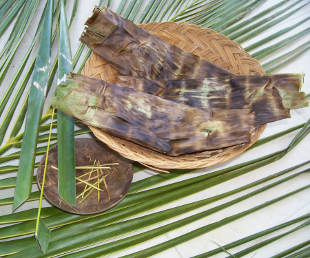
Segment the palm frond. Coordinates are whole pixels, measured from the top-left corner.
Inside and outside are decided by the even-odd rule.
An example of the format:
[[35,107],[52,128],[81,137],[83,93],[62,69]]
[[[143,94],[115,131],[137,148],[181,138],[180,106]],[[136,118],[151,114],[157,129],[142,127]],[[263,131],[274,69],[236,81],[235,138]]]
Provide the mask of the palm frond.
[[310,224],[310,220],[307,220],[307,221],[296,227],[286,232],[273,237],[265,240],[252,246],[241,251],[232,255],[236,256],[242,256],[252,252],[260,248],[277,240],[298,230],[306,226],[309,226]]
[[246,51],[252,51],[252,50],[261,46],[267,43],[272,40],[281,36],[286,33],[291,31],[309,20],[310,18],[307,18],[300,21],[295,24],[294,24],[271,35],[247,47],[246,46]]
[[[225,218],[219,221],[210,224],[178,237],[162,243],[129,255],[123,257],[133,257],[137,258],[140,257],[144,257],[156,254],[176,245],[189,240],[200,235],[213,230],[217,228],[227,224],[235,220],[247,215],[260,209],[264,208],[292,195],[310,187],[307,186],[291,192],[262,204],[254,207],[250,209]],[[247,249],[242,252],[232,255],[237,257],[250,252],[256,249],[259,245],[263,245],[272,242],[270,241],[264,241],[252,248]],[[287,232],[287,234],[282,234],[279,238],[274,237],[273,241],[277,240],[283,236],[293,232],[299,229],[304,226],[309,225],[309,221],[307,221],[307,224],[297,227],[293,230]],[[83,257],[83,253],[89,252],[91,251],[83,251],[80,257]],[[104,252],[95,253],[102,255]],[[103,250],[104,245],[100,246]],[[70,256],[75,256],[74,254]],[[184,220],[180,222],[184,222]],[[155,229],[157,230],[161,228]]]
[[[157,223],[169,217],[178,215],[189,210],[189,205],[194,207],[197,203],[193,202],[193,203],[170,209],[149,215],[130,220],[104,227],[97,228],[93,228],[92,232],[72,236],[68,238],[61,239],[51,242],[51,248],[47,254],[48,255],[58,255],[67,253],[67,252],[81,249],[81,245],[88,246],[91,244],[94,245],[110,238],[113,233],[114,236],[135,230],[141,227],[145,227],[151,225],[156,221]],[[167,225],[156,228],[152,233],[155,231],[156,236],[160,232],[161,234],[167,232],[172,227],[180,227],[218,211],[228,207],[239,201],[244,200],[279,183],[278,181],[274,183],[266,186],[223,204],[194,215],[185,218]],[[190,232],[191,234],[195,233],[195,235],[207,232],[256,211],[266,207],[286,198],[306,189],[310,187],[310,185],[305,186],[264,203],[256,206],[250,209],[225,218],[216,222],[210,224],[200,229]],[[178,243],[176,239],[173,239],[152,247],[147,251],[143,251],[136,257],[144,257],[155,254]],[[17,254],[16,257],[29,256],[34,257],[38,257],[38,249],[37,251],[33,245],[31,247]],[[148,239],[146,232],[133,237],[142,241]],[[107,254],[107,252],[101,250],[107,245],[101,245],[100,252],[95,255],[100,255]],[[179,237],[178,239],[188,240],[189,232]],[[113,244],[109,243],[108,248],[110,253],[111,251],[115,251],[115,245],[113,250]],[[89,254],[90,250],[78,253],[79,257],[85,253]],[[123,246],[119,242],[117,248],[121,247],[125,248],[128,246]],[[199,201],[201,204],[208,199]],[[124,240],[119,241],[124,242]]]
[[240,29],[245,28],[245,26],[246,26],[254,22],[263,17],[267,14],[275,10],[279,7],[288,2],[290,0],[284,0],[262,11],[256,15],[237,24],[226,29],[221,32],[225,35],[231,36],[230,37],[232,40],[233,38],[230,34]]
[[[40,196],[40,192],[36,191],[37,192],[31,192],[28,197],[27,196],[26,202],[29,202],[39,200]],[[0,206],[9,205],[14,203],[14,197],[9,197],[1,199],[0,200]]]
[[[8,4],[4,7],[3,12],[3,14],[0,25],[0,36],[3,34],[11,22],[16,16],[16,15],[20,10],[25,3],[25,1],[19,0],[17,1],[8,1]],[[9,4],[10,2],[14,4],[11,5]]]
[[[288,13],[283,15],[276,19],[263,25],[264,26],[258,27],[259,28],[252,30],[252,28],[249,34],[248,32],[248,34],[235,40],[239,43],[243,43],[254,36],[256,36],[261,33],[272,27],[288,18],[293,15],[298,11],[305,7],[308,3],[305,4],[296,8]],[[298,25],[294,25],[296,26],[300,25],[297,23]]]
[[[250,26],[245,27],[246,24],[243,24],[241,30],[239,26],[235,26],[233,29],[236,32],[232,33],[232,27],[229,31],[226,35],[227,35],[233,40],[235,40],[247,33],[252,31],[260,26],[264,25],[268,22],[276,18],[280,15],[283,14],[291,9],[296,6],[296,4],[300,1],[297,1],[287,7],[286,7],[267,17],[256,22]],[[247,20],[248,23],[254,23],[252,22],[257,21],[256,19],[261,17],[265,15],[267,13],[265,12],[261,12],[264,14],[260,14],[255,17],[256,18],[252,20],[252,19]],[[277,21],[279,22],[283,19],[279,20]],[[278,7],[278,5],[275,6]]]
[[[16,177],[7,177],[9,178],[5,178],[1,180],[0,181],[0,189],[12,188],[16,186]],[[36,176],[33,176],[32,180],[32,184],[36,183]]]
[[252,55],[253,57],[261,60],[261,59],[265,58],[279,50],[291,44],[297,40],[302,38],[310,32],[310,28],[307,28],[303,30],[294,35],[284,39],[268,47],[262,49],[253,53]]
[[271,73],[290,63],[297,58],[302,55],[309,50],[310,46],[310,41],[307,42],[299,46],[293,50],[286,53],[282,55],[267,62],[262,65],[266,73]]
[[[272,256],[274,258],[289,257],[293,257],[291,256],[299,257],[297,256],[300,255],[306,255],[302,257],[304,257],[310,256],[309,255],[309,250],[310,240],[309,240],[301,243],[283,251],[284,252],[281,252],[276,255]],[[299,249],[304,249],[299,252],[294,252],[299,250],[301,250]],[[305,249],[302,248],[306,247],[305,248]],[[299,256],[300,257],[301,257],[303,256]],[[288,255],[290,256],[287,256]]]
[[[35,209],[30,209],[23,211],[18,212],[6,215],[2,215],[0,218],[0,224],[8,224],[18,222],[23,222],[31,220],[35,220],[37,216],[38,210],[37,208],[33,208]],[[41,216],[42,218],[54,216],[59,215],[64,213],[66,213],[62,211],[53,207],[47,207],[43,209],[42,208]]]
[[[295,219],[289,221],[270,228],[238,240],[220,247],[218,248],[202,254],[195,256],[195,258],[209,257],[218,253],[223,252],[223,250],[228,250],[235,247],[256,239],[264,236],[291,225],[299,222],[309,218],[310,215],[305,215],[298,217]],[[283,257],[285,256],[280,256]]]
[[[72,232],[82,230],[89,227],[99,225],[103,226],[103,223],[115,222],[126,217],[127,216],[150,209],[169,201],[184,197],[189,194],[193,194],[194,193],[223,182],[248,172],[260,166],[262,166],[282,157],[301,140],[301,138],[305,137],[305,133],[309,133],[309,123],[303,128],[288,147],[279,152],[258,159],[254,161],[247,162],[227,169],[216,171],[210,174],[199,176],[168,185],[130,195],[118,206],[103,215],[87,216],[70,215],[69,220],[64,216],[60,216],[60,222],[57,217],[49,221],[44,220],[49,226],[58,227],[65,224],[63,219],[71,224],[75,219],[79,224],[73,224],[57,230],[57,235],[53,235],[54,240],[60,239],[71,236]],[[275,177],[275,176],[279,176],[299,167],[306,165],[308,163],[304,163],[281,172],[261,181],[259,181],[249,185],[250,186],[260,183]],[[206,199],[213,201],[231,194],[232,192],[228,194],[220,195],[216,198]],[[29,230],[29,226],[25,227],[15,225],[10,227],[17,227],[22,230],[26,229]],[[166,197],[164,201],[160,194],[162,193],[166,193]],[[142,202],[147,199],[151,199],[151,202]],[[25,230],[19,233],[20,234],[25,234]],[[85,219],[85,223],[81,221]],[[82,224],[86,224],[85,228]],[[18,234],[17,232],[15,229],[15,234]],[[127,209],[123,210],[124,206]],[[118,210],[122,211],[124,212],[118,212]],[[138,207],[135,206],[139,203]],[[28,252],[32,252],[30,249]]]
[[[76,174],[75,167],[74,126],[74,122],[73,118],[68,116],[60,111],[58,111],[57,137],[58,143],[58,191],[61,198],[65,201],[74,206],[76,203]],[[61,3],[60,22],[60,37],[59,42],[58,65],[58,82],[65,80],[66,75],[72,71],[72,64],[71,47],[69,37],[68,27],[64,4],[63,0],[59,3]]]
[[32,81],[31,91],[29,95],[26,126],[25,129],[25,137],[22,144],[21,157],[17,178],[16,186],[14,196],[14,209],[20,206],[28,197],[31,190],[31,180],[33,171],[34,155],[35,155],[34,151],[36,147],[39,122],[43,108],[43,106],[48,77],[49,64],[50,60],[52,28],[53,1],[49,0],[44,19],[42,35],[41,34],[40,44],[38,52],[38,58],[36,59]]
[[[133,183],[128,195],[118,206],[102,214],[83,216],[69,214],[53,207],[42,208],[40,217],[46,228],[45,232],[51,231],[52,238],[48,250],[48,254],[60,254],[77,250],[90,245],[90,249],[71,255],[81,257],[102,255],[130,247],[147,239],[152,239],[170,230],[174,230],[228,206],[235,205],[239,202],[286,181],[293,183],[308,175],[308,161],[298,158],[302,163],[293,167],[232,189],[202,200],[185,204],[185,198],[191,195],[232,180],[285,157],[293,158],[299,150],[291,151],[310,133],[309,122],[292,122],[293,126],[261,139],[244,155],[246,162],[216,170],[212,169],[208,174],[200,175],[189,173],[193,171],[173,171],[169,174],[154,175]],[[306,1],[281,0],[265,8],[265,1],[259,0],[244,1],[226,0],[181,0],[173,1],[119,0],[112,8],[124,17],[139,23],[158,21],[184,21],[212,28],[247,46],[246,50],[259,60],[267,60],[262,64],[267,73],[278,70],[294,61],[309,51],[309,42],[304,40],[309,34],[308,22],[310,18],[301,15],[288,25],[283,25],[283,21],[288,22],[294,14],[302,14],[309,5]],[[31,107],[27,105],[29,92],[27,86],[29,79],[36,74],[35,58],[32,57],[42,30],[42,35],[47,34],[47,30],[42,28],[44,16],[38,15],[39,0],[20,1],[0,0],[0,37],[8,32],[9,25],[14,21],[10,35],[0,53],[0,78],[3,86],[0,107],[0,178],[0,191],[14,188],[19,190],[20,180],[13,173],[22,168],[16,165],[16,161],[26,159],[23,148],[30,139],[27,135],[27,120],[25,132],[23,130],[24,120]],[[17,223],[13,225],[6,225],[0,229],[0,238],[5,239],[0,245],[0,255],[42,257],[34,238],[37,209],[28,210],[0,216],[0,224]],[[287,197],[291,196],[308,188],[304,186],[273,199],[268,198],[267,202],[211,224],[205,225],[168,241],[131,255],[137,257],[154,254],[194,238]],[[146,228],[145,232],[118,240],[96,247],[94,245],[111,236],[133,231],[166,220],[166,216],[177,216],[182,212],[186,212],[259,185],[274,179],[273,183],[236,198],[221,205],[216,203],[214,210],[206,209],[202,212],[183,218],[175,218],[174,222],[152,229]],[[247,254],[294,232],[308,225],[303,223],[297,227],[255,244],[244,250],[240,249],[240,244],[270,233],[277,229],[306,220],[308,214],[277,226],[223,246],[224,251],[234,246],[238,248],[234,255]],[[59,79],[72,69],[80,73],[91,52],[80,43],[72,60],[72,67],[58,65],[58,57],[53,62],[47,80],[46,92],[51,89],[57,70]],[[38,135],[32,138],[41,145],[32,145],[32,151],[36,161],[46,153],[48,138],[47,131],[51,122],[51,109],[46,114],[38,116],[36,130]],[[41,19],[30,44],[24,51],[22,60],[18,64],[12,80],[6,80],[7,76],[14,70],[13,61],[21,47],[33,20]],[[298,130],[297,134],[287,147],[273,150],[271,154],[267,154],[264,148],[259,148],[266,154],[254,159],[247,159],[254,153],[260,152],[253,149],[260,146],[276,146],[281,140],[269,145],[264,145],[280,137],[290,139],[291,133]],[[304,240],[301,244],[295,245],[278,255],[296,254],[307,255],[308,242]],[[57,23],[60,11],[60,1],[56,1],[53,17],[56,28],[51,38],[57,37],[60,24],[65,25],[64,19]],[[151,210],[182,198],[181,205],[169,209],[165,208],[160,212]],[[79,12],[78,8],[80,1],[75,0],[72,6],[70,26]],[[25,190],[21,191],[23,196],[36,181],[36,177],[29,173]],[[14,199],[6,194],[0,200],[0,207],[12,204]],[[39,200],[39,192],[34,188],[27,201]],[[73,136],[89,134],[89,129],[76,129]],[[100,6],[112,7],[111,0],[100,0]],[[61,126],[61,115],[53,121],[53,126]],[[133,168],[141,174],[145,167],[136,164]],[[57,134],[51,133],[51,145],[56,144]],[[262,38],[256,36],[272,29],[272,32]],[[62,29],[62,39],[66,42],[68,33]],[[59,138],[57,142],[68,147],[67,152],[72,148]],[[33,160],[27,164],[37,168],[38,164]],[[65,43],[62,51],[69,48],[69,44]],[[258,13],[251,15],[251,11],[258,9]],[[15,236],[26,236],[21,239],[14,239]],[[150,215],[138,215],[147,211]],[[291,50],[282,51],[291,45]],[[303,166],[307,168],[303,171],[298,171]],[[87,233],[90,227],[94,234]],[[76,233],[75,238],[71,237],[72,232]],[[294,170],[293,174],[282,177]],[[71,133],[74,125],[70,123]],[[47,12],[46,6],[43,13]],[[67,52],[66,57],[70,59]]]
[[6,46],[10,46],[5,50],[8,52],[7,54],[0,64],[0,81],[2,81],[11,63],[16,52],[18,47],[22,41],[30,24],[30,23],[36,12],[38,5],[39,1],[37,0],[35,1],[30,1],[25,4],[26,5],[23,9],[21,14],[16,22],[12,32],[11,33],[7,43],[6,42]]

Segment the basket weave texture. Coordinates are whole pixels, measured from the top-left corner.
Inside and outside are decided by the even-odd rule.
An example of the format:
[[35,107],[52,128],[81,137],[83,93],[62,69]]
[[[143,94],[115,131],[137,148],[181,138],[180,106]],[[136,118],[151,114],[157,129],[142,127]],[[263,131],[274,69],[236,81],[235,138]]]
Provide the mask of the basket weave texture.
[[[151,23],[140,26],[153,34],[182,49],[193,53],[237,75],[248,75],[263,74],[263,70],[259,62],[251,57],[240,45],[232,41],[226,37],[210,29],[202,28],[193,24],[181,23],[165,22],[163,23]],[[263,131],[265,126],[256,129],[251,132],[251,142],[249,143],[215,150],[183,155],[176,157],[168,156],[154,151],[134,143],[115,137],[103,132],[97,128],[91,127],[90,128],[96,137],[118,153],[127,158],[155,168],[168,169],[186,169],[201,168],[210,166],[224,162],[240,154],[252,145]],[[99,56],[92,54],[87,61],[82,73],[90,77],[105,80],[114,83],[114,79],[118,72],[116,71]]]

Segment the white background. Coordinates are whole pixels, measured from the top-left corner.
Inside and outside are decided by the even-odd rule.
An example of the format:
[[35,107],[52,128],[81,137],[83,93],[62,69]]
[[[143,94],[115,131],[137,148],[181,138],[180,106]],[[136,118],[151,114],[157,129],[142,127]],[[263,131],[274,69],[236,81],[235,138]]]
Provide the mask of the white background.
[[[310,190],[308,189],[291,197],[220,228],[202,236],[182,244],[176,247],[156,255],[156,257],[188,257],[202,253],[246,236],[279,224],[304,214],[310,212]],[[117,257],[143,249],[175,237],[207,224],[217,221],[257,205],[308,184],[310,180],[309,174],[305,174],[290,181],[231,207],[214,214],[189,225],[121,252],[115,254],[110,257]],[[156,209],[158,211],[212,196],[231,190],[310,159],[310,135],[295,148],[295,149],[280,160],[262,168],[253,171],[245,175],[192,195]],[[253,159],[283,149],[297,133],[294,132],[281,138],[249,151],[230,161],[218,166],[201,170],[195,174],[187,174],[173,181],[181,180]],[[310,233],[309,228],[305,228],[252,253],[246,257],[267,257],[309,239]],[[97,1],[81,1],[74,24],[70,31],[73,54],[79,43],[78,39],[83,29],[83,24],[88,16],[90,16]],[[307,121],[310,117],[309,108],[291,111],[292,118],[268,124],[267,128],[261,137],[270,135]],[[303,91],[310,94],[310,71],[309,67],[310,51],[290,64],[278,71],[278,73],[305,73],[305,79]],[[309,17],[310,11],[309,4],[295,15],[244,44],[244,47],[305,18]],[[1,97],[23,57],[24,51],[19,50],[5,79],[0,88]],[[180,215],[177,219],[191,215],[232,199],[245,193],[241,193],[196,210],[192,212]],[[308,21],[293,31],[288,33],[268,45],[273,44],[308,27],[310,22]],[[309,40],[309,34],[296,44],[292,44],[283,51],[278,52],[273,57],[277,56]],[[251,16],[280,1],[273,1],[269,0],[254,11]],[[244,245],[240,248],[228,250],[233,253],[274,235],[269,235],[268,237],[259,239]],[[13,190],[0,190],[0,199],[5,198],[13,195]],[[38,202],[25,203],[19,210],[27,209],[33,207],[38,207]],[[11,212],[11,206],[0,206],[0,214],[6,214]],[[32,38],[32,34],[28,33],[22,45],[25,50]],[[155,173],[147,171],[143,173],[134,174],[136,180]],[[0,40],[0,47],[2,48],[12,26]],[[160,222],[159,224],[131,234],[131,235],[165,224]],[[0,175],[0,179],[9,176],[15,176],[14,173],[9,175]],[[224,253],[215,257],[226,257]],[[53,48],[53,57],[57,52]],[[169,219],[166,223],[174,221],[174,219]],[[118,1],[114,1],[113,6],[117,5]],[[7,164],[19,164],[16,162],[11,162]],[[42,9],[43,0],[39,8]],[[300,1],[302,4],[308,1]],[[148,214],[156,210],[144,213]]]

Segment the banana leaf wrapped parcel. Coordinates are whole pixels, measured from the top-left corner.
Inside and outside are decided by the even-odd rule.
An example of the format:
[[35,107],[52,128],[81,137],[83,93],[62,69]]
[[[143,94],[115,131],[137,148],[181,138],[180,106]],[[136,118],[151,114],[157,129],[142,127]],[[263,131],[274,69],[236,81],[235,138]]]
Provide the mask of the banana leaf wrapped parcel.
[[234,76],[232,77],[226,76],[220,80],[210,79],[158,80],[149,80],[141,78],[129,76],[116,76],[115,83],[119,86],[131,88],[135,90],[155,95],[159,97],[210,111],[215,110],[240,109],[247,109],[255,115],[255,119],[254,126],[258,126],[275,121],[290,117],[290,109],[295,109],[307,106],[308,104],[305,98],[305,93],[299,91],[303,81],[303,74],[279,74],[277,75],[251,76]]
[[95,8],[93,14],[86,22],[86,28],[80,40],[89,46],[94,52],[106,61],[122,75],[116,79],[115,83],[120,86],[132,88],[136,90],[159,96],[166,99],[175,101],[199,108],[208,109],[241,109],[248,108],[255,113],[255,127],[271,122],[290,117],[289,109],[304,107],[308,105],[304,93],[300,91],[303,80],[303,74],[256,75],[238,76],[227,71],[195,55],[168,43],[108,9]]
[[85,22],[86,26],[80,40],[106,61],[122,75],[141,77],[147,79],[153,80],[170,79],[185,79],[190,78],[194,79],[210,77],[219,78],[224,75],[231,74],[227,71],[189,52],[184,51],[176,46],[172,45],[158,37],[153,35],[130,21],[125,19],[108,9],[95,8],[92,16]]
[[250,113],[248,109],[204,110],[161,98],[153,95],[114,85],[105,81],[89,78],[85,76],[75,74],[71,74],[66,81],[57,86],[52,105],[63,112],[76,118],[86,124],[99,128],[108,133],[139,144],[168,155],[177,156],[182,154],[221,148],[248,142],[250,139],[250,132],[254,126],[254,114]]
[[85,43],[98,55],[104,59],[121,74],[111,83],[72,73],[66,80],[57,86],[55,96],[52,102],[53,106],[89,125],[100,129],[110,134],[141,145],[164,154],[175,156],[208,150],[213,150],[251,142],[251,132],[258,126],[291,116],[289,110],[306,106],[305,94],[300,91],[303,80],[303,74],[256,75],[240,76],[231,73],[191,53],[182,50],[149,33],[133,23],[119,16],[108,9],[95,8],[93,15],[86,22],[86,28],[80,39]]

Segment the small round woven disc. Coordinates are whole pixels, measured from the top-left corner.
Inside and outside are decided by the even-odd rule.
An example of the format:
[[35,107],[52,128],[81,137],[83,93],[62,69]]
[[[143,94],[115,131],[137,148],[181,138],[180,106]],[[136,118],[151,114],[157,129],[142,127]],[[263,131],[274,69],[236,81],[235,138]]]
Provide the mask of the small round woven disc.
[[[131,164],[125,159],[101,143],[91,138],[75,139],[76,173],[76,194],[77,198],[75,207],[62,200],[58,194],[58,181],[57,158],[57,145],[49,151],[46,175],[44,189],[44,196],[51,204],[61,209],[72,213],[81,214],[91,214],[100,212],[108,209],[112,207],[122,200],[129,189],[133,176],[133,169]],[[37,184],[41,190],[45,161],[45,155],[41,161],[37,171]],[[82,166],[99,167],[107,166],[111,169],[89,169],[77,169]]]

